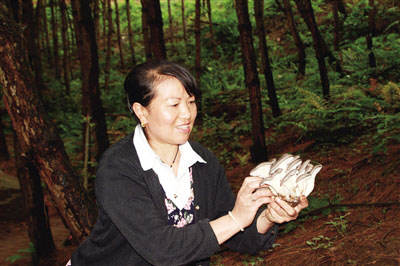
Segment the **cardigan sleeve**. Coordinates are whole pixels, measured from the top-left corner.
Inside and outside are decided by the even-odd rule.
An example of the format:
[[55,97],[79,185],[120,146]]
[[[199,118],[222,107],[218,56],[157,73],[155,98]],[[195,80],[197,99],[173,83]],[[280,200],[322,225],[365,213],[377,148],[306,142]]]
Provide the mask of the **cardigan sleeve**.
[[[262,250],[266,250],[272,247],[277,235],[278,229],[278,225],[274,225],[269,231],[264,234],[257,233],[257,219],[261,213],[266,207],[266,205],[261,207],[258,211],[252,224],[243,231],[238,233],[223,244],[229,248],[229,249],[245,253],[254,254]],[[225,174],[224,168],[218,163],[218,161],[212,153],[210,159],[206,162],[210,162],[210,167],[217,170],[218,181],[216,187],[218,188],[215,196],[216,208],[217,212],[214,218],[217,218],[227,214],[234,206],[236,198],[233,193]]]
[[[111,154],[106,156],[101,164],[97,173],[96,182],[96,196],[99,208],[105,213],[140,256],[153,265],[179,265],[210,257],[210,256],[220,249],[219,245],[208,220],[203,220],[191,225],[179,228],[168,225],[162,211],[156,206],[154,196],[150,191],[145,179],[149,177],[141,168],[130,161]],[[155,173],[152,177],[156,178]]]

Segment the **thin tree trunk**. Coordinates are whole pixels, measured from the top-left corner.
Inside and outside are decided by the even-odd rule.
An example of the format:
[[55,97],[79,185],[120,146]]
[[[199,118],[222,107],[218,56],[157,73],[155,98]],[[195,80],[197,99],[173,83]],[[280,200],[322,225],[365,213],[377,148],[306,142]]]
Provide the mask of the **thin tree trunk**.
[[99,1],[101,0],[92,0],[93,6],[93,13],[94,25],[96,36],[97,43],[99,43],[100,39],[100,30],[99,26],[100,22],[100,14]]
[[195,71],[196,81],[198,85],[199,86],[200,86],[201,66],[201,31],[200,24],[201,8],[201,4],[200,0],[196,0],[195,3],[195,23],[194,27],[195,39]]
[[272,69],[269,60],[268,49],[265,38],[264,17],[263,18],[264,2],[262,1],[254,0],[254,8],[256,23],[257,30],[256,31],[258,36],[259,42],[259,47],[263,70],[266,81],[269,99],[269,103],[271,107],[273,116],[277,117],[281,114],[276,93],[276,89],[274,83]]
[[61,12],[62,26],[62,35],[63,55],[63,74],[66,91],[69,96],[70,92],[70,81],[69,76],[70,72],[69,53],[69,46],[67,34],[68,28],[66,15],[67,7],[65,1],[66,0],[60,0],[59,3]]
[[[199,88],[201,87],[201,28],[200,21],[201,11],[200,0],[196,0],[195,3],[195,23],[194,27],[195,39],[195,76],[196,82]],[[197,99],[199,112],[198,113],[198,120],[201,124],[202,120],[202,99]]]
[[209,24],[210,31],[210,35],[211,41],[213,45],[212,44],[213,52],[213,56],[215,60],[217,57],[217,52],[216,47],[217,49],[217,44],[214,37],[214,33],[212,19],[212,12],[210,0],[207,0],[207,8]]
[[59,51],[58,42],[58,28],[56,16],[55,4],[55,0],[50,0],[51,16],[51,21],[53,48],[54,69],[56,79],[59,79],[60,77]]
[[143,41],[143,45],[145,50],[145,54],[146,60],[150,60],[152,57],[152,51],[151,47],[150,34],[148,14],[148,9],[142,3],[142,17],[141,15],[142,21],[142,29]]
[[35,249],[35,251],[32,257],[32,265],[40,265],[40,261],[55,252],[55,246],[50,227],[49,219],[44,199],[39,172],[34,163],[34,159],[33,154],[25,153],[21,149],[16,135],[14,131],[14,148],[17,171],[17,175],[24,201],[24,207],[26,214],[26,219],[28,226],[28,235]]
[[131,25],[131,21],[130,6],[129,0],[126,0],[126,12],[128,27],[128,31],[129,45],[131,56],[131,61],[133,65],[136,65],[136,59],[134,45],[133,37],[133,33]]
[[369,52],[368,54],[369,62],[369,67],[374,68],[376,68],[376,61],[375,56],[373,50],[373,37],[375,34],[375,24],[376,8],[374,0],[369,0],[369,8],[370,8],[368,16],[368,33],[366,37],[367,43],[367,48]]
[[253,144],[251,150],[252,160],[255,162],[259,162],[267,160],[267,150],[265,142],[264,127],[262,116],[262,108],[261,101],[260,84],[258,76],[255,53],[253,45],[252,29],[249,17],[247,0],[235,0],[235,6],[238,19],[238,27],[240,35],[240,40],[244,73],[246,86],[249,90],[249,94],[251,113],[252,132]]
[[332,3],[332,9],[334,25],[334,49],[335,51],[339,51],[339,45],[341,38],[342,23],[341,22],[339,17],[338,4],[338,0],[332,0],[331,5]]
[[[109,145],[104,111],[102,105],[99,86],[99,70],[97,48],[96,38],[94,30],[94,23],[91,14],[89,3],[85,1],[73,0],[71,2],[73,10],[73,14],[76,33],[78,52],[81,66],[82,84],[82,114],[85,118],[88,114],[94,123],[95,155],[96,160],[98,160],[103,152],[107,149]],[[85,129],[85,125],[83,125],[83,133]]]
[[48,65],[52,68],[54,67],[53,58],[51,50],[50,40],[48,27],[47,18],[47,14],[46,10],[47,6],[47,1],[45,0],[43,0],[44,2],[42,9],[42,16],[41,16],[43,20],[44,34],[46,46],[46,52],[48,61]]
[[109,80],[111,63],[112,43],[112,35],[113,31],[112,24],[112,17],[111,0],[105,0],[106,2],[107,16],[107,35],[106,52],[105,65],[104,72],[105,78],[104,89],[107,91],[109,87]]
[[35,84],[25,51],[21,46],[18,25],[6,20],[0,14],[0,82],[4,95],[5,106],[9,114],[21,148],[21,152],[31,156],[34,167],[37,169],[42,181],[46,184],[50,194],[61,217],[70,230],[73,237],[77,242],[83,239],[89,232],[94,217],[88,217],[94,214],[95,209],[89,208],[91,202],[80,188],[78,178],[74,172],[64,148],[63,142],[59,136],[55,127],[49,120],[37,94],[38,89]]
[[103,27],[102,34],[103,38],[101,39],[106,39],[107,37],[107,23],[108,17],[107,12],[107,1],[109,0],[101,0],[102,6],[102,15],[103,15],[102,19]]
[[[22,4],[22,13],[21,22],[25,25],[24,30],[24,37],[26,44],[25,44],[27,48],[31,66],[35,75],[35,81],[39,88],[45,89],[44,83],[42,75],[42,69],[41,56],[40,51],[37,46],[37,39],[38,31],[37,24],[38,24],[37,20],[38,18],[34,16],[34,13],[32,0],[25,0]],[[44,92],[40,92],[39,91],[40,95]]]
[[150,41],[152,56],[157,59],[166,59],[166,51],[164,39],[162,15],[160,5],[160,0],[141,0],[142,5],[145,11],[150,31]]
[[185,49],[187,49],[187,42],[186,25],[185,9],[185,5],[184,0],[181,0],[181,7],[182,21],[183,33],[183,37],[185,45]]
[[322,88],[323,97],[328,100],[330,96],[329,87],[329,83],[328,74],[324,58],[325,56],[324,47],[324,43],[316,23],[314,13],[311,4],[310,0],[295,0],[298,9],[303,19],[307,25],[310,31],[313,39],[313,44],[316,56],[318,63]]
[[174,36],[173,31],[174,33],[173,22],[172,16],[171,5],[170,0],[167,1],[168,8],[168,12],[169,28],[169,35],[171,43],[175,42],[174,41]]
[[292,9],[290,4],[290,0],[283,0],[284,6],[284,11],[288,20],[290,30],[296,46],[298,55],[298,73],[302,78],[305,74],[306,64],[306,59],[305,46],[302,40],[301,39],[297,29],[295,20],[293,14]]
[[121,37],[120,24],[119,13],[118,0],[114,0],[114,4],[116,17],[117,33],[117,38],[119,50],[120,60],[120,65],[121,69],[124,69],[125,67],[123,52],[122,44],[121,41]]
[[10,157],[7,145],[5,134],[4,132],[5,128],[2,120],[2,116],[3,110],[1,110],[0,113],[0,160],[2,161],[9,160]]

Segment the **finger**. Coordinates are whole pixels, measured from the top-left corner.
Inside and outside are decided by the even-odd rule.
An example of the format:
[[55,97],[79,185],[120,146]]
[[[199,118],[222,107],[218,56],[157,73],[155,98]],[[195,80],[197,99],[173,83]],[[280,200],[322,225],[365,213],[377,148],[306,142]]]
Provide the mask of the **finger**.
[[272,202],[268,205],[268,209],[269,208],[271,209],[271,213],[277,213],[275,214],[281,217],[289,217],[289,216],[286,212],[281,206],[277,204],[276,199],[274,199],[276,200]]
[[261,197],[259,198],[258,199],[254,201],[254,205],[257,209],[263,205],[266,204],[268,204],[274,201],[273,200],[271,197]]
[[260,197],[272,197],[273,195],[271,191],[267,188],[260,188],[256,190],[255,190],[252,195],[253,199],[255,200]]
[[300,200],[299,204],[295,207],[296,210],[299,214],[301,210],[308,207],[308,202],[307,198],[303,196]]
[[259,186],[259,185],[262,180],[262,178],[258,177],[246,177],[239,191],[245,193],[252,193],[261,186]]
[[[268,218],[271,222],[280,223],[282,223],[286,221],[274,208],[267,208],[267,213],[266,213]],[[270,203],[269,207],[271,205]]]
[[288,216],[293,217],[297,217],[298,212],[297,211],[295,208],[291,207],[288,203],[283,200],[279,198],[278,197],[275,201],[282,209],[287,215]]

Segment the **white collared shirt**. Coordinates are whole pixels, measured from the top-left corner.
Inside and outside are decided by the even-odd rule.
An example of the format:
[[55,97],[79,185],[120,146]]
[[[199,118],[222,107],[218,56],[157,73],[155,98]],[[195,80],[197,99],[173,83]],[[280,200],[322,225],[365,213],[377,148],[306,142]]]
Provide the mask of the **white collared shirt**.
[[137,125],[134,132],[133,143],[137,152],[141,166],[144,171],[151,170],[152,168],[157,175],[167,197],[174,202],[174,203],[179,209],[183,209],[188,200],[191,195],[190,175],[189,168],[197,162],[206,163],[206,161],[192,149],[192,148],[188,141],[178,147],[181,154],[179,163],[177,177],[173,172],[172,168],[168,165],[162,162],[160,158],[153,150],[150,146],[140,125]]

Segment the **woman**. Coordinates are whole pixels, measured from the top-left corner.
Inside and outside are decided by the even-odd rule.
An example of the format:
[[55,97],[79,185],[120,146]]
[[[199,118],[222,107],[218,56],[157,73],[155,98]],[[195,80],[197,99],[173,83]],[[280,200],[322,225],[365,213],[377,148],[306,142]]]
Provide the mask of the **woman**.
[[235,199],[222,168],[213,154],[196,142],[188,141],[197,114],[196,99],[200,96],[194,80],[187,70],[174,63],[163,61],[152,61],[137,66],[128,74],[124,85],[128,98],[129,107],[139,122],[133,133],[115,144],[105,152],[100,162],[96,179],[96,195],[99,212],[98,219],[90,235],[72,256],[72,266],[85,265],[208,265],[210,256],[217,252],[223,244],[234,250],[251,253],[270,248],[276,236],[277,228],[275,224],[295,219],[300,211],[308,205],[305,197],[294,209],[281,200],[272,200],[271,193],[268,189],[259,185],[262,178],[254,177],[246,177]]

